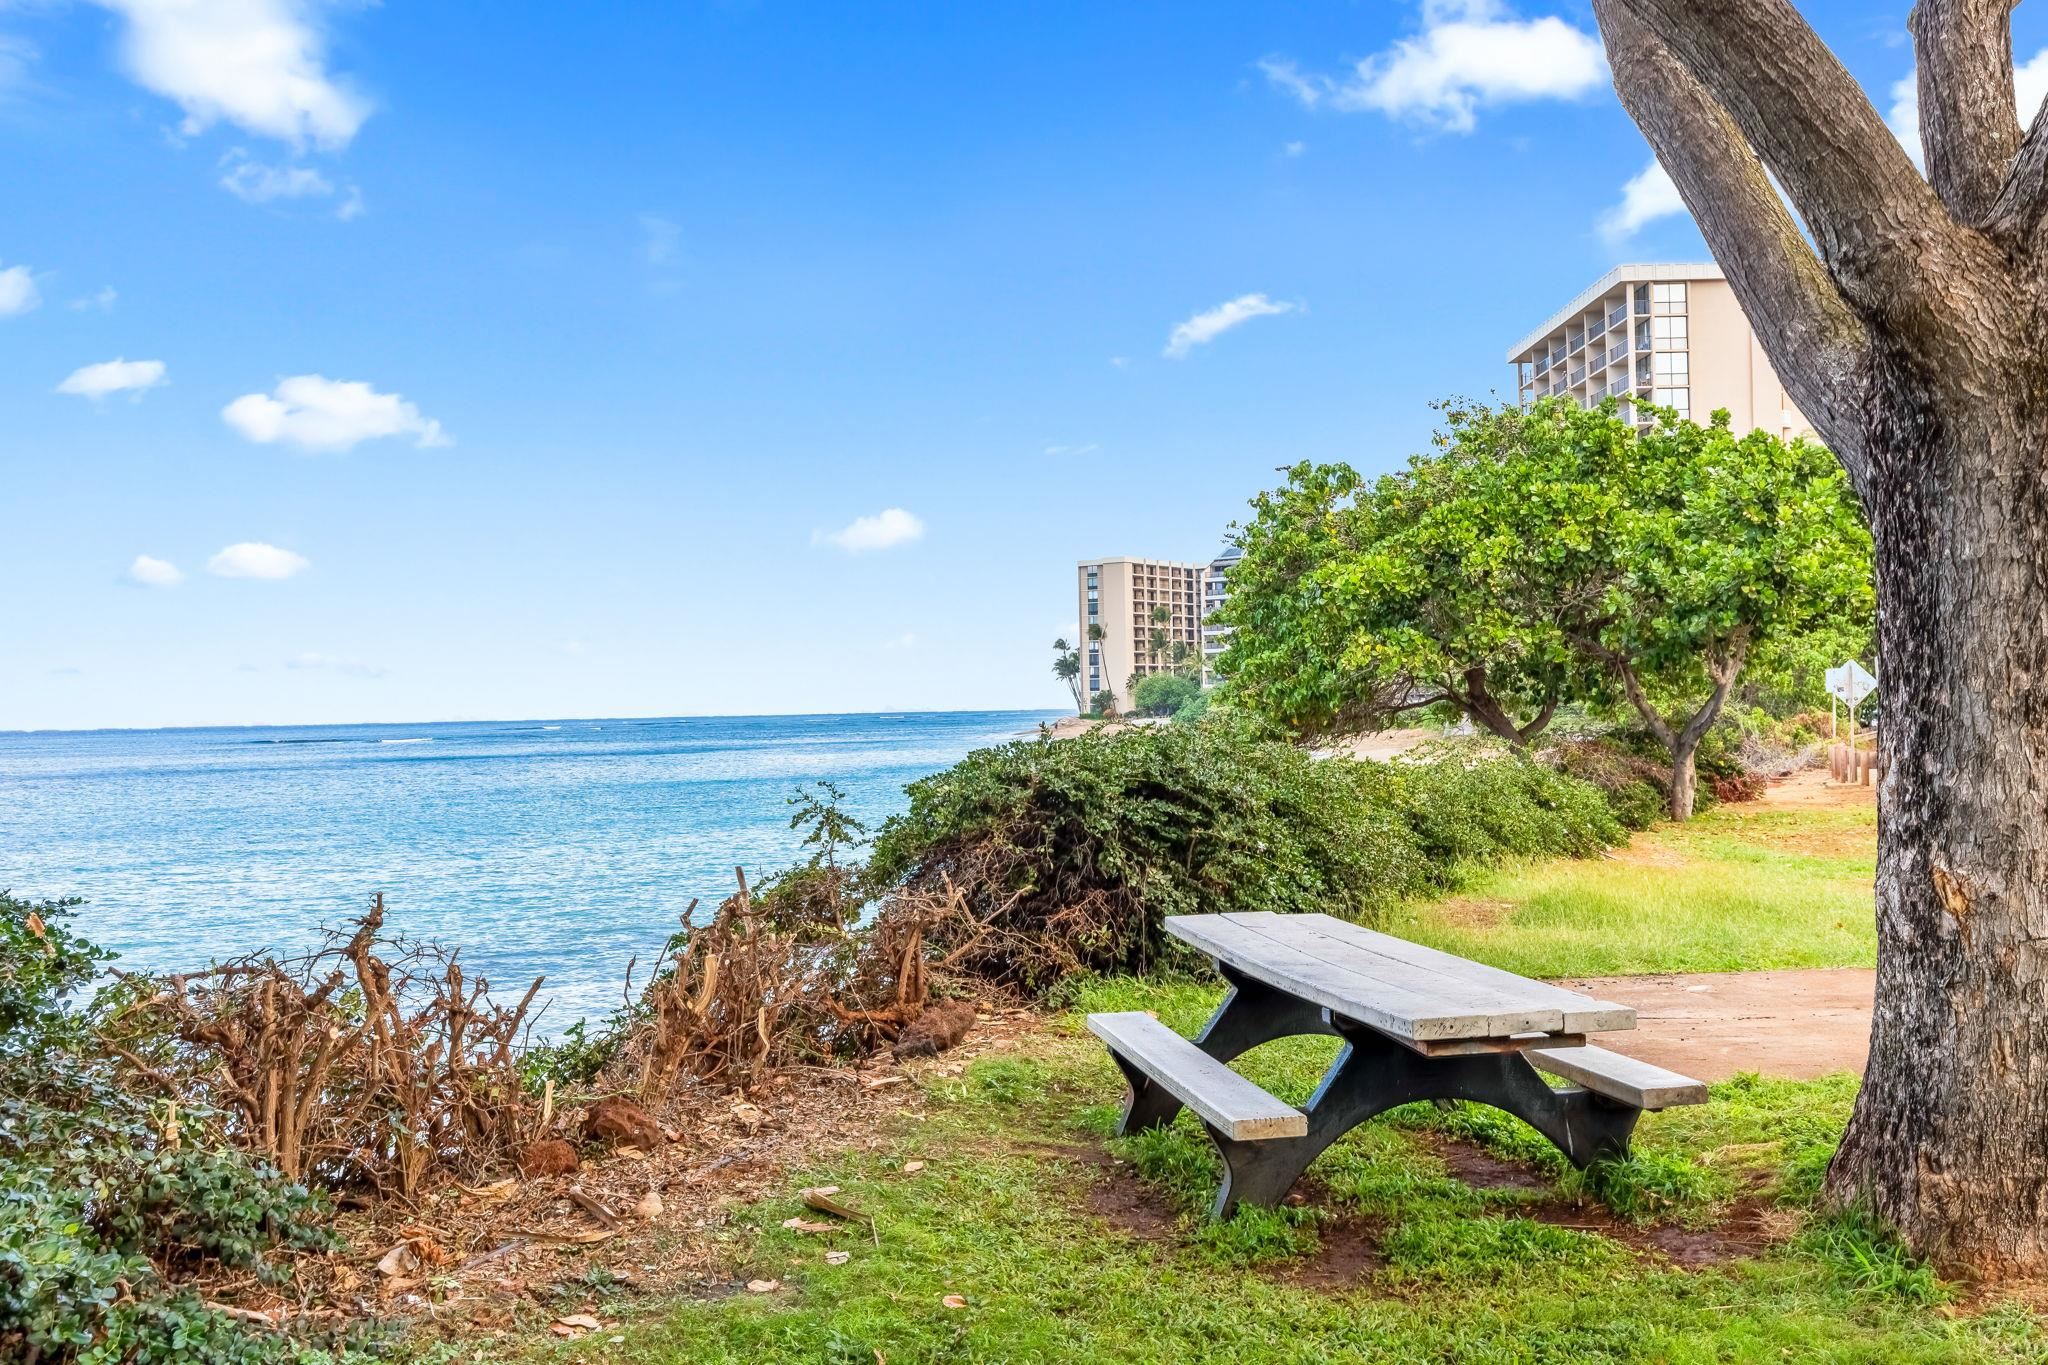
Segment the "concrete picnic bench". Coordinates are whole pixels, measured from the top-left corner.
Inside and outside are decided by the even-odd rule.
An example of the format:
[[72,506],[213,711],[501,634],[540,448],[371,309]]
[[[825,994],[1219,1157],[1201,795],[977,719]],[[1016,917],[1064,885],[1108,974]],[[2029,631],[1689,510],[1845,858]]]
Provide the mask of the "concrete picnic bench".
[[[1119,1135],[1167,1124],[1186,1106],[1199,1116],[1223,1158],[1225,1173],[1213,1211],[1227,1218],[1239,1204],[1275,1207],[1318,1154],[1347,1131],[1388,1108],[1421,1100],[1473,1100],[1515,1114],[1552,1141],[1576,1166],[1623,1154],[1641,1112],[1705,1101],[1707,1088],[1699,1081],[1586,1043],[1587,1034],[1635,1028],[1635,1011],[1324,915],[1259,912],[1167,917],[1165,930],[1208,955],[1231,988],[1198,1038],[1189,1041],[1144,1012],[1094,1013],[1087,1021],[1130,1083]],[[1302,1034],[1335,1035],[1345,1043],[1306,1106],[1297,1110],[1231,1070],[1226,1063],[1266,1041]],[[1555,1090],[1539,1071],[1570,1083]]]

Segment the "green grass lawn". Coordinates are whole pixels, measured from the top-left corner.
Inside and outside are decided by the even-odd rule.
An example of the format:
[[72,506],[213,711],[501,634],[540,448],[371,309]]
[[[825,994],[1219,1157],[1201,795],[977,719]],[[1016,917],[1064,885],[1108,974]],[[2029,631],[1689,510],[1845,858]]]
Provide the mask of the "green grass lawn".
[[1685,826],[1665,826],[1637,836],[1631,847],[1605,859],[1559,861],[1481,874],[1455,898],[1398,910],[1387,927],[1406,937],[1526,975],[1546,977],[1875,965],[1876,941],[1872,902],[1876,834],[1872,805],[1801,808],[1736,805],[1716,808]]
[[[706,1365],[710,1362],[1425,1362],[2048,1361],[2038,1321],[2022,1307],[1971,1307],[1856,1218],[1813,1212],[1812,1201],[1855,1094],[1853,1076],[1794,1083],[1745,1077],[1714,1087],[1709,1104],[1644,1118],[1631,1160],[1581,1175],[1520,1122],[1481,1107],[1408,1106],[1355,1130],[1312,1167],[1301,1205],[1213,1224],[1204,1213],[1219,1171],[1214,1152],[1187,1115],[1164,1132],[1111,1140],[1121,1079],[1079,1022],[1086,1010],[1142,1008],[1191,1033],[1219,998],[1213,981],[1115,981],[1082,984],[1063,1013],[1013,1051],[980,1058],[957,1077],[931,1072],[869,1151],[819,1154],[814,1168],[789,1175],[786,1195],[739,1209],[723,1235],[735,1278],[729,1296],[677,1305],[618,1295],[597,1305],[609,1328],[575,1342],[530,1347],[530,1360]],[[1490,879],[1470,895],[1511,903],[1484,935],[1422,906],[1409,927],[1432,941],[1536,974],[1868,961],[1868,820],[1862,812],[1735,812],[1651,835],[1630,859],[1535,868]],[[1303,1100],[1335,1049],[1332,1039],[1289,1039],[1248,1055],[1243,1070],[1277,1094]],[[833,1184],[874,1222],[817,1235],[783,1229],[807,1184]],[[770,1294],[740,1288],[749,1278],[780,1282]]]

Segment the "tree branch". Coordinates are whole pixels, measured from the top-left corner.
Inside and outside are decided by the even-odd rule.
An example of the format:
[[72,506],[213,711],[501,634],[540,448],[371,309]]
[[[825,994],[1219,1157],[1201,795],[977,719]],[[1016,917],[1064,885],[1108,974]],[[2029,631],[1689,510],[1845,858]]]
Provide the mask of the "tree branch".
[[1974,227],[1988,221],[2022,141],[2016,114],[2010,16],[2016,0],[1919,0],[1908,20],[1915,40],[1921,137],[1930,183],[1957,221]]
[[[1821,259],[1846,299],[1863,316],[1882,319],[1929,347],[1931,360],[1943,358],[1937,342],[1961,331],[1960,326],[1929,333],[1927,318],[1952,318],[1971,301],[1947,299],[1945,287],[1970,256],[1966,233],[1955,223],[1855,81],[1787,0],[1596,0],[1595,8],[1613,60],[1618,47],[1632,61],[1645,42],[1617,21],[1625,12],[1677,61],[1776,176],[1810,229]],[[1635,77],[1614,61],[1625,103]]]
[[2007,242],[2022,242],[2033,236],[2042,222],[2044,207],[2048,207],[2048,100],[2035,115],[1996,199],[1986,216],[1985,232]]
[[1706,671],[1714,686],[1707,701],[1686,724],[1679,737],[1680,743],[1687,748],[1693,747],[1717,720],[1727,698],[1745,663],[1751,628],[1744,626],[1734,630],[1718,652],[1707,662]]
[[1738,124],[1657,36],[1633,15],[1634,0],[1594,0],[1619,96],[1674,180],[1792,398],[1839,457],[1860,493],[1867,493],[1868,464],[1863,423],[1869,377],[1869,335],[1801,233]]

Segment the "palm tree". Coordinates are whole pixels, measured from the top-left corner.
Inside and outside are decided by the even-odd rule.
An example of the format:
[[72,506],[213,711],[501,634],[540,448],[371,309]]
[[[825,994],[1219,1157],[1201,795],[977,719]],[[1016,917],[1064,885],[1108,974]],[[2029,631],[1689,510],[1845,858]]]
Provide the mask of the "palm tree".
[[1085,712],[1086,706],[1082,688],[1080,654],[1063,637],[1055,640],[1053,647],[1056,655],[1052,670],[1056,676],[1068,684],[1074,697],[1078,713]]

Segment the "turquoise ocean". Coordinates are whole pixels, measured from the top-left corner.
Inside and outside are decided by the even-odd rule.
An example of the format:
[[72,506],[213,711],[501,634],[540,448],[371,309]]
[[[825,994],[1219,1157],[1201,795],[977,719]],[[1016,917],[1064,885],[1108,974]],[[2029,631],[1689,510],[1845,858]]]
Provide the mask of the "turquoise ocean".
[[737,865],[753,876],[785,867],[798,853],[786,799],[797,785],[825,778],[842,786],[854,813],[873,824],[905,807],[904,784],[949,766],[972,750],[1027,735],[1060,713],[1034,711],[496,722],[0,734],[0,887],[22,898],[85,896],[80,926],[134,969],[184,970],[255,951],[300,952],[382,892],[391,929],[461,947],[465,970],[514,995],[545,974],[546,1031],[617,1005],[628,960],[647,966],[693,896],[711,905],[732,892]]

